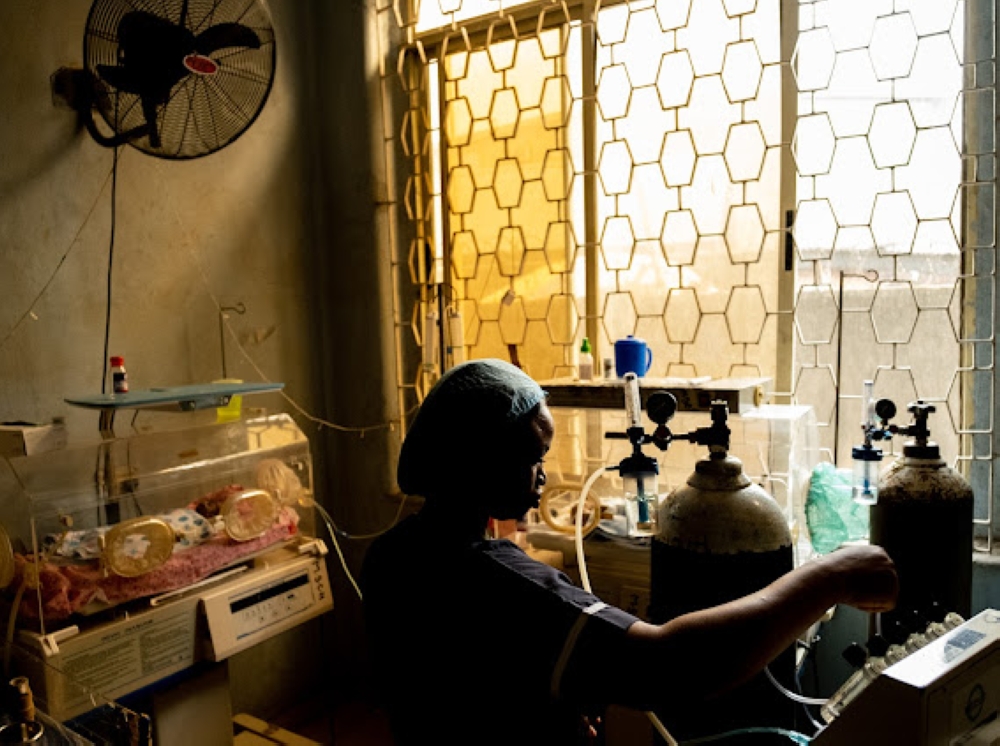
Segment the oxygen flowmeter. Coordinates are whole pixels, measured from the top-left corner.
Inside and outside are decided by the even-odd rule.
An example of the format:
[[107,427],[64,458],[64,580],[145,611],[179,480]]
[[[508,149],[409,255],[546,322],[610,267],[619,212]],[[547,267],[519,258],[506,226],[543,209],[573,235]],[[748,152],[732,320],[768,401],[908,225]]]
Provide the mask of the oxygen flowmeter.
[[610,471],[617,470],[622,478],[628,536],[651,536],[655,530],[656,514],[659,502],[658,491],[659,464],[656,459],[643,453],[642,445],[653,442],[663,451],[668,446],[658,438],[656,433],[648,435],[642,426],[642,410],[637,375],[631,372],[624,375],[624,389],[627,429],[625,433],[607,432],[607,438],[627,438],[632,445],[632,453],[615,466],[606,467]]
[[622,478],[629,536],[650,536],[656,533],[659,502],[658,483],[659,465],[657,460],[642,451],[642,446],[651,443],[664,452],[674,440],[685,440],[694,444],[707,446],[712,455],[728,453],[731,431],[727,424],[728,410],[724,402],[713,402],[711,406],[712,425],[684,434],[674,435],[667,424],[677,412],[677,399],[668,391],[658,391],[651,394],[647,402],[647,415],[657,426],[651,434],[646,433],[642,424],[642,409],[636,373],[627,373],[624,378],[626,416],[628,425],[626,432],[607,432],[606,438],[628,439],[632,445],[632,453],[615,466],[606,467],[610,471],[618,471]]

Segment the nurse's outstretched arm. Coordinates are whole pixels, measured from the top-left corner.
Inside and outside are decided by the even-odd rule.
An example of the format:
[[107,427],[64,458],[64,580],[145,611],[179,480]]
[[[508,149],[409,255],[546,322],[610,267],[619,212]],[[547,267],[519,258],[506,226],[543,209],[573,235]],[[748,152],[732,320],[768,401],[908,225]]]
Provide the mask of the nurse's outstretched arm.
[[701,700],[723,692],[751,678],[788,647],[831,607],[843,603],[871,613],[893,609],[898,593],[898,579],[890,557],[878,546],[854,546],[843,548],[793,570],[757,592],[723,605],[687,614],[662,625],[638,622],[628,629],[623,648],[611,657],[616,691],[608,693],[615,702],[646,709],[668,700]]

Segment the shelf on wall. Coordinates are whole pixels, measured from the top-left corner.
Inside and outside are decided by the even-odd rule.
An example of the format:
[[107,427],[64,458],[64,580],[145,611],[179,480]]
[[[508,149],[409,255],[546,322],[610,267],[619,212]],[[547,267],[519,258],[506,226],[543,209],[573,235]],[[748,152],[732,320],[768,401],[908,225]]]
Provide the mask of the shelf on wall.
[[[662,377],[644,377],[639,379],[640,397],[644,408],[650,394],[659,391],[669,391],[678,401],[677,411],[709,411],[713,402],[722,400],[726,403],[731,414],[738,414],[759,407],[771,385],[771,378],[726,378],[722,379]],[[549,393],[547,401],[548,406],[586,408],[615,409],[624,408],[623,381],[619,379],[584,381],[568,378],[544,380],[538,383]]]
[[284,388],[284,384],[275,382],[251,383],[224,382],[171,387],[154,388],[123,393],[94,395],[64,398],[68,404],[89,409],[105,410],[134,409],[150,409],[164,411],[178,411],[182,412],[227,406],[234,396],[276,391]]

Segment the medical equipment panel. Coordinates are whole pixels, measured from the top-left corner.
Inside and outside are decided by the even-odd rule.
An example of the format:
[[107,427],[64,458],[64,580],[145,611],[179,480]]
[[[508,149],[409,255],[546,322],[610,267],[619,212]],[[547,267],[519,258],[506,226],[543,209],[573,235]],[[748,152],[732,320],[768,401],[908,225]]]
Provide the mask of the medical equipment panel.
[[817,746],[906,744],[910,746],[985,746],[1000,742],[1000,611],[987,609],[890,666],[874,678],[838,716],[813,738],[812,743]]

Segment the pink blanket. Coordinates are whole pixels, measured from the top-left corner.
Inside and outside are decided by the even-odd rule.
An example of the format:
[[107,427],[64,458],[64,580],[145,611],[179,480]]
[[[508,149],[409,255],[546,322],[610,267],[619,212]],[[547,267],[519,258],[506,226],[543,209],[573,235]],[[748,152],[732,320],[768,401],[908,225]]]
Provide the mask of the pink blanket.
[[[294,510],[283,507],[274,526],[261,536],[251,540],[239,542],[231,539],[223,532],[203,543],[178,551],[163,565],[141,576],[128,578],[109,573],[105,576],[96,561],[78,564],[57,564],[44,561],[38,569],[41,603],[31,584],[25,590],[18,615],[23,619],[38,619],[41,605],[41,617],[47,621],[64,620],[92,602],[114,605],[183,588],[268,547],[297,535],[298,517]],[[8,590],[20,587],[28,559],[19,553],[15,557],[16,573]]]

